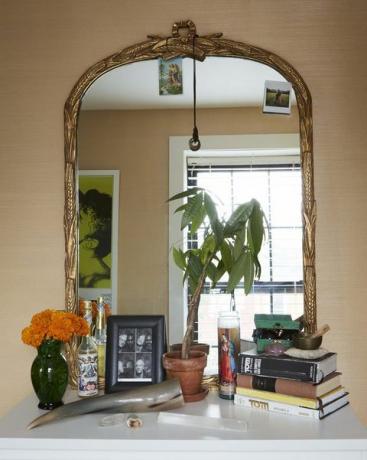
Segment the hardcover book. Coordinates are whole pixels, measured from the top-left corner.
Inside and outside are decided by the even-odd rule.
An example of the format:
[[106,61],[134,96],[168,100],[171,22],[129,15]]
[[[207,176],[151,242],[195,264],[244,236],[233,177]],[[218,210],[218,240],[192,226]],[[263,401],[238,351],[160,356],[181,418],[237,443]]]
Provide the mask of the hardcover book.
[[342,396],[336,399],[319,409],[314,409],[282,403],[274,401],[269,401],[259,398],[254,398],[243,395],[235,394],[234,398],[234,402],[236,405],[271,412],[289,415],[293,415],[317,419],[322,419],[349,404],[348,393],[344,393]]
[[281,378],[277,378],[242,374],[237,376],[237,387],[254,389],[301,397],[308,398],[316,398],[336,388],[341,385],[341,373],[334,372],[329,375],[321,382],[318,385],[311,382],[305,382]]
[[315,409],[322,407],[344,395],[346,392],[344,388],[340,386],[328,393],[317,398],[312,399],[286,395],[278,393],[270,392],[263,391],[237,387],[236,392],[238,394],[246,396],[253,398],[259,398],[265,400],[299,406]]
[[278,356],[262,354],[257,354],[255,349],[239,354],[238,363],[239,374],[246,374],[289,379],[319,383],[328,375],[336,371],[336,353],[328,353],[321,358],[313,359],[304,359],[292,357],[285,355]]

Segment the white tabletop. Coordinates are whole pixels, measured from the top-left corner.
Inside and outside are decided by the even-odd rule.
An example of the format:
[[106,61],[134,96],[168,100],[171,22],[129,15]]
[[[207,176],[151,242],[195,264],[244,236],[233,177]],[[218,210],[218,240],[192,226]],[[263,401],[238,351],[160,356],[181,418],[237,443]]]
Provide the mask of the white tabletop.
[[[168,458],[181,459],[181,453],[195,452],[201,452],[201,459],[213,458],[223,458],[224,452],[261,452],[268,455],[272,451],[272,459],[278,458],[274,453],[288,453],[317,451],[325,453],[331,451],[349,452],[346,457],[339,457],[334,455],[334,459],[344,458],[353,459],[367,458],[367,431],[356,418],[350,406],[344,408],[320,421],[301,417],[281,415],[235,406],[233,402],[220,399],[216,393],[209,393],[206,399],[200,402],[188,404],[171,412],[210,417],[236,418],[247,422],[247,432],[237,432],[181,427],[175,425],[157,424],[157,413],[140,414],[144,423],[142,428],[132,430],[123,425],[103,427],[98,424],[106,414],[100,413],[65,419],[27,431],[26,427],[29,422],[45,411],[38,410],[36,396],[30,396],[0,420],[0,458],[9,460],[14,459],[50,459],[73,458],[103,459],[116,458],[117,453],[129,452],[128,460],[144,458]],[[67,398],[74,398],[73,392],[68,394]],[[298,454],[297,460],[304,458]],[[257,459],[265,458],[257,455]]]

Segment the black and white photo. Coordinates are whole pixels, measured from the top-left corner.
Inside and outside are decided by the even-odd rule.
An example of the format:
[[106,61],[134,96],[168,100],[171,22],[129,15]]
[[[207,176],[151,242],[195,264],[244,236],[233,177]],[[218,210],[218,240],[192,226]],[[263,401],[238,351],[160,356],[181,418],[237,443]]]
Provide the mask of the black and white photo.
[[152,328],[134,328],[120,327],[118,334],[118,381],[120,382],[141,381],[148,382],[152,380],[152,374],[151,370],[152,360]]
[[134,353],[120,353],[118,356],[118,381],[122,381],[126,379],[130,379],[134,378],[135,364],[135,358]]
[[152,376],[151,367],[151,353],[137,353],[136,355],[135,368],[135,376],[137,379],[150,380],[151,380],[151,374]]
[[108,393],[135,386],[161,382],[163,379],[163,370],[161,360],[162,355],[165,350],[165,327],[164,316],[159,315],[153,316],[112,316],[108,318],[107,329],[106,370],[106,392]]
[[135,345],[135,330],[131,328],[121,328],[119,332],[118,341],[118,349],[119,353],[125,352],[129,352],[134,351]]
[[138,352],[151,352],[152,350],[152,329],[150,328],[138,328],[137,330],[136,339],[136,343],[135,350]]

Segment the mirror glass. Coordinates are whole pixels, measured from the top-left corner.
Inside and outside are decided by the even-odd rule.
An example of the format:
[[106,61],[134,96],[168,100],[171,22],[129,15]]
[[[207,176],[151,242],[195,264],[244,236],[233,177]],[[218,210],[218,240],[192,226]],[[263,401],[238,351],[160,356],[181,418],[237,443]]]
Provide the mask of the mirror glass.
[[[167,205],[167,197],[189,186],[203,186],[214,193],[223,217],[228,216],[239,203],[255,198],[261,203],[269,222],[268,236],[261,252],[262,275],[249,296],[245,296],[240,285],[235,293],[236,308],[241,312],[241,338],[251,339],[254,313],[290,313],[294,319],[303,313],[301,186],[298,110],[292,90],[290,114],[278,113],[286,103],[284,93],[268,85],[268,104],[276,110],[272,113],[264,113],[265,81],[285,82],[284,78],[272,68],[249,60],[233,58],[208,57],[202,62],[197,62],[197,121],[202,147],[198,152],[191,152],[187,145],[193,129],[193,60],[188,58],[182,59],[182,75],[176,67],[162,67],[159,60],[142,61],[117,68],[97,79],[83,97],[78,127],[78,167],[81,175],[79,199],[80,225],[79,298],[94,298],[102,293],[111,303],[115,314],[166,314],[169,319],[169,342],[181,341],[184,327],[186,296],[180,271],[173,266],[170,246],[182,244],[178,215],[173,214],[176,205]],[[230,307],[230,295],[225,293],[225,278],[212,291],[208,283],[202,298],[198,321],[197,340],[215,345],[217,313]],[[188,244],[197,244],[202,234],[201,230]],[[171,90],[178,93],[182,77],[182,94],[165,94]],[[164,94],[160,95],[160,76],[162,81]],[[114,205],[112,224],[110,211]]]

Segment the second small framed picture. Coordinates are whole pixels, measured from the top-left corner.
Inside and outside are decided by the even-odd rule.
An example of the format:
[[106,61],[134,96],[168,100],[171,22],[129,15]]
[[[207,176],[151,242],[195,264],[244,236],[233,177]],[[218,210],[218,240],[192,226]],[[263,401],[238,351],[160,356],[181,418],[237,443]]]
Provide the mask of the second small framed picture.
[[114,315],[108,318],[107,327],[106,372],[105,392],[109,393],[125,389],[148,384],[158,383],[162,381],[164,376],[162,364],[162,354],[166,351],[165,330],[165,323],[164,316],[159,315],[143,316]]
[[291,110],[291,103],[292,85],[288,82],[270,81],[266,80],[264,88],[264,94],[263,113],[269,113],[290,114]]

